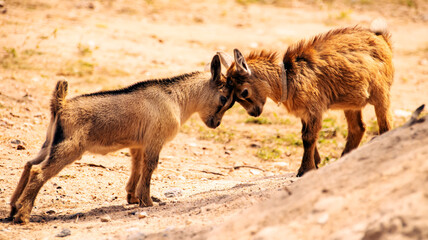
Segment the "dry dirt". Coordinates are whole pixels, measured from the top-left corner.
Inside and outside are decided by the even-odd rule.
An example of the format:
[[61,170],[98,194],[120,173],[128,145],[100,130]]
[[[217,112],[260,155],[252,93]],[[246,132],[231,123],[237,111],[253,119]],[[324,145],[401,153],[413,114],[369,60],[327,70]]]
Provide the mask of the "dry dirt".
[[[363,111],[368,130],[359,151],[337,161],[345,143],[346,123],[342,112],[328,112],[325,117],[319,145],[324,167],[299,179],[294,177],[299,166],[303,150],[300,139],[300,122],[269,101],[263,113],[258,119],[250,118],[238,104],[227,112],[220,127],[215,130],[207,129],[196,115],[189,120],[175,139],[165,146],[152,181],[152,195],[161,201],[148,209],[126,204],[125,185],[131,168],[127,149],[103,156],[87,154],[49,181],[38,194],[29,225],[12,225],[3,219],[0,223],[0,239],[53,239],[64,230],[70,233],[65,239],[156,239],[160,238],[199,239],[427,239],[428,173],[427,122],[397,130],[368,143],[377,131],[373,108],[369,106]],[[414,109],[428,100],[428,2],[422,1],[274,1],[270,5],[262,1],[118,1],[49,1],[23,0],[0,2],[0,138],[0,218],[8,217],[10,197],[19,179],[24,163],[36,155],[43,142],[49,119],[49,101],[52,89],[59,78],[66,78],[69,82],[69,97],[101,90],[122,87],[141,80],[171,76],[202,69],[218,49],[230,53],[235,47],[246,53],[254,49],[267,48],[283,52],[289,44],[339,26],[368,25],[373,18],[384,17],[393,36],[396,73],[391,92],[394,126],[403,125]],[[174,197],[166,197],[165,193],[172,190],[181,193]],[[148,216],[139,218],[143,211]]]

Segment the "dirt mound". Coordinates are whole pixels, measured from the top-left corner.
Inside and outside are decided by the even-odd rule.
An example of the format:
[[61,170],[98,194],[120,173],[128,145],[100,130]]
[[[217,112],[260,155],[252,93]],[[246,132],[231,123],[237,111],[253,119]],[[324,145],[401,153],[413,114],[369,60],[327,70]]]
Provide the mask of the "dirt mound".
[[378,137],[335,163],[316,171],[310,172],[297,182],[270,200],[252,208],[232,218],[206,234],[207,239],[346,239],[428,239],[428,188],[427,184],[428,168],[428,116],[421,119],[422,123],[418,123],[412,126],[399,128]]

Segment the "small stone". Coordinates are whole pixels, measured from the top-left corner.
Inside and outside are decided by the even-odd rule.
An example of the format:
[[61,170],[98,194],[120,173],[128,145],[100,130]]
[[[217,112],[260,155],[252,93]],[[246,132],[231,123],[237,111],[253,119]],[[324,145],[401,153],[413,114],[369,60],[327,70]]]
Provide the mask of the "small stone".
[[255,148],[260,148],[261,146],[261,145],[256,143],[252,143],[251,145],[250,143],[250,147]]
[[139,212],[138,214],[138,218],[141,219],[148,217],[148,216],[147,212]]
[[111,221],[111,217],[107,215],[105,216],[100,218],[101,222],[110,222]]
[[250,173],[254,175],[257,175],[261,174],[262,171],[255,169],[250,169]]
[[179,188],[171,188],[164,192],[164,195],[168,198],[178,197],[182,195],[182,190]]
[[166,202],[159,202],[159,206],[162,206],[166,205]]
[[15,145],[24,144],[21,140],[17,139],[15,139],[10,142],[13,144],[17,144]]
[[143,240],[147,237],[146,236],[144,233],[137,231],[133,232],[132,234],[128,235],[126,239],[129,240]]
[[25,150],[26,149],[24,145],[19,144],[17,147],[17,150]]
[[71,235],[71,231],[68,229],[62,229],[62,230],[58,235],[57,233],[56,237],[65,237]]
[[327,223],[327,222],[329,218],[329,214],[327,213],[323,213],[325,214],[321,214],[317,220],[317,223],[322,224],[322,225],[326,223]]
[[155,202],[160,202],[162,201],[158,198],[153,196],[151,196],[152,201]]
[[53,210],[49,210],[45,213],[50,215],[55,213],[57,213]]

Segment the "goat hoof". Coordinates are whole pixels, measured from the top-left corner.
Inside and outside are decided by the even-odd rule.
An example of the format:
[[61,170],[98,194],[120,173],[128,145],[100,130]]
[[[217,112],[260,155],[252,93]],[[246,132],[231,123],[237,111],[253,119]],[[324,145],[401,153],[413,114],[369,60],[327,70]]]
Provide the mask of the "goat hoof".
[[297,174],[296,177],[302,177],[305,173],[309,171],[310,170],[299,169]]
[[13,220],[14,217],[18,211],[19,210],[15,207],[13,206],[11,207],[10,216],[9,214],[8,220]]
[[149,199],[145,201],[141,200],[139,206],[142,207],[149,207],[153,206],[153,203],[151,199],[149,197]]
[[127,196],[127,200],[128,204],[138,204],[140,203],[138,199],[139,198],[137,198],[131,194],[128,193]]
[[13,219],[13,223],[16,224],[20,224],[24,225],[28,223],[29,222],[29,218],[22,215],[18,213]]

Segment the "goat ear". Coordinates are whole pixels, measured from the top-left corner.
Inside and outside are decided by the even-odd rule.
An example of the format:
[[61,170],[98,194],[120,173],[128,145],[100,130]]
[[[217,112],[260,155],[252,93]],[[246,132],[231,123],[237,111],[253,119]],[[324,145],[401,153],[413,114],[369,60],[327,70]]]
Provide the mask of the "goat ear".
[[234,53],[235,61],[236,68],[238,72],[239,73],[243,75],[251,75],[251,71],[244,57],[241,52],[237,49],[234,49]]
[[226,53],[221,51],[217,52],[217,54],[220,58],[220,61],[223,66],[228,70],[231,65],[233,61],[233,57]]
[[217,86],[221,86],[225,84],[221,81],[221,66],[220,59],[218,55],[214,55],[213,60],[212,58],[210,70],[211,70],[212,79],[215,83]]

